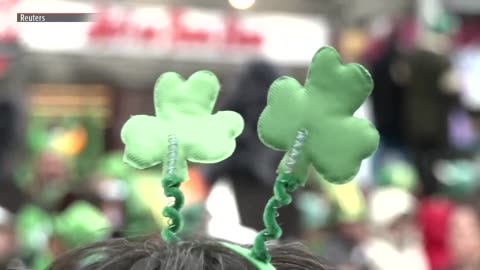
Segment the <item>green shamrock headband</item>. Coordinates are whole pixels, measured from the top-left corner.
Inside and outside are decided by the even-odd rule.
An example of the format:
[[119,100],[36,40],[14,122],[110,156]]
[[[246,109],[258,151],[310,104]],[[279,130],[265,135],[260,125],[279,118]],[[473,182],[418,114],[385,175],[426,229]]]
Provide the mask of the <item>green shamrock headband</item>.
[[[352,116],[373,90],[373,82],[367,70],[358,64],[343,64],[337,52],[332,47],[324,47],[315,54],[304,86],[291,77],[284,77],[277,79],[270,88],[266,107],[260,117],[258,125],[259,138],[267,147],[287,152],[278,169],[278,176],[275,182],[273,196],[266,205],[263,218],[266,228],[258,234],[251,249],[225,243],[224,245],[247,259],[260,270],[273,270],[265,242],[281,238],[282,231],[276,220],[276,209],[291,203],[292,198],[289,193],[304,185],[308,169],[311,164],[322,178],[329,182],[339,184],[348,182],[357,174],[362,161],[373,153],[378,145],[379,134],[370,122]],[[170,226],[161,232],[165,241],[179,240],[176,234],[181,229],[182,221],[179,211],[183,204],[183,196],[179,189],[179,185],[186,177],[187,161],[203,163],[215,163],[227,158],[233,153],[235,146],[235,138],[241,133],[243,126],[242,118],[237,113],[226,111],[210,115],[219,90],[219,82],[211,72],[201,71],[194,74],[186,81],[175,73],[166,73],[159,78],[155,87],[155,99],[156,117],[142,115],[133,117],[123,126],[122,139],[126,146],[124,160],[135,168],[142,169],[162,163],[166,174],[162,182],[166,196],[175,198],[173,205],[165,208],[162,214],[170,219]]]
[[163,165],[165,176],[162,182],[165,196],[174,198],[173,204],[164,208],[163,215],[169,219],[169,227],[162,231],[163,238],[167,241],[178,240],[177,234],[183,225],[179,210],[183,207],[184,198],[179,188],[180,184],[187,176],[187,161],[198,163],[214,163],[224,160],[232,154],[236,146],[235,139],[242,132],[244,124],[242,117],[237,113],[230,111],[222,111],[212,115],[212,111],[220,88],[219,81],[213,73],[206,71],[198,71],[186,80],[176,73],[171,72],[161,75],[156,83],[154,91],[154,100],[156,116],[139,115],[131,117],[124,126],[121,133],[121,138],[125,145],[124,161],[135,168],[140,169],[145,169],[159,164]]

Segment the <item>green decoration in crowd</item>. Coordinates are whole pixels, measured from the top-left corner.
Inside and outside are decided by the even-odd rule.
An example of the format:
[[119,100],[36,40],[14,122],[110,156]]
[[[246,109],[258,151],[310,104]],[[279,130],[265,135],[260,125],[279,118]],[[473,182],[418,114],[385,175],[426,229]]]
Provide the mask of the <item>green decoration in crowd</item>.
[[54,225],[54,235],[61,240],[64,245],[69,248],[74,248],[86,244],[106,239],[111,235],[109,222],[103,214],[93,206],[85,202],[80,201],[75,203],[68,208],[61,214],[55,218]]
[[27,205],[21,209],[17,216],[16,229],[19,239],[21,249],[27,253],[34,253],[47,247],[49,237],[53,230],[53,226],[50,215],[42,209],[34,205]]
[[181,228],[183,224],[179,211],[182,207],[184,202],[183,195],[179,189],[180,183],[187,179],[187,161],[198,163],[214,163],[224,160],[232,154],[236,146],[235,139],[241,132],[244,124],[241,115],[231,111],[222,111],[212,115],[213,108],[220,89],[219,81],[213,73],[206,71],[200,71],[193,74],[186,80],[176,73],[170,72],[161,75],[155,85],[154,94],[155,116],[139,115],[131,117],[122,128],[121,137],[125,145],[124,161],[133,167],[139,169],[145,169],[163,163],[165,177],[162,182],[165,195],[175,199],[174,205],[165,207],[162,214],[170,220],[169,226],[161,232],[163,237],[166,241],[178,240],[176,234]]
[[33,270],[45,270],[54,260],[54,256],[50,254],[51,253],[47,251],[43,251],[36,255],[32,262]]
[[41,152],[45,147],[47,143],[48,139],[48,133],[46,128],[48,121],[44,118],[35,118],[30,121],[31,122],[27,129],[27,145],[30,152],[36,153]]

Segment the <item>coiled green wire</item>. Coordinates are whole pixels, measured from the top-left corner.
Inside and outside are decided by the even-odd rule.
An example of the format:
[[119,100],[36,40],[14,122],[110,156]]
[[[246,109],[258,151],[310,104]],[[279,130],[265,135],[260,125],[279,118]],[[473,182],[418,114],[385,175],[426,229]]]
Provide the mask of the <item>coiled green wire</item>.
[[184,196],[179,187],[183,180],[175,175],[175,170],[177,159],[177,149],[178,145],[176,135],[169,135],[168,142],[169,142],[168,151],[167,173],[162,182],[164,193],[167,198],[173,198],[174,200],[173,204],[167,206],[163,209],[162,213],[164,217],[168,218],[168,226],[162,230],[162,239],[167,242],[171,242],[180,240],[176,234],[183,228],[183,220],[180,211],[184,204]]
[[289,193],[294,191],[298,187],[299,183],[291,174],[280,174],[277,178],[274,185],[274,195],[268,202],[265,208],[263,216],[265,227],[255,238],[251,251],[251,256],[263,262],[269,263],[271,259],[266,246],[265,242],[270,240],[279,239],[282,234],[282,230],[276,219],[278,214],[277,209],[291,203],[292,199],[291,195]]
[[255,239],[252,247],[250,256],[268,264],[270,262],[271,258],[268,252],[265,242],[270,240],[279,239],[282,234],[282,230],[276,219],[278,215],[277,210],[279,208],[290,204],[292,200],[290,193],[296,190],[300,184],[300,180],[293,176],[292,171],[298,157],[301,153],[301,149],[308,134],[306,130],[299,130],[297,134],[296,138],[286,163],[285,172],[278,175],[275,181],[274,188],[273,197],[269,199],[263,214],[265,229],[260,232]]

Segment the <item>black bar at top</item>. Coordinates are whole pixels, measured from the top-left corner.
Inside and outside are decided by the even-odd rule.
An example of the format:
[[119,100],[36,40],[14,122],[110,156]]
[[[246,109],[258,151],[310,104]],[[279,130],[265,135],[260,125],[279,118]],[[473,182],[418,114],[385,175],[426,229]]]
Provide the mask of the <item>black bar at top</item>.
[[17,13],[17,22],[27,23],[50,22],[87,22],[91,21],[95,15],[94,13]]

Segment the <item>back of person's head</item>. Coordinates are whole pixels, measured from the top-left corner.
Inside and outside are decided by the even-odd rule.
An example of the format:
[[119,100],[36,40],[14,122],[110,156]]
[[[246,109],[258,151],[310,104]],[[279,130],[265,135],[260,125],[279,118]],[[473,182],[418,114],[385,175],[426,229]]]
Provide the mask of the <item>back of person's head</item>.
[[[254,270],[258,269],[246,259],[218,242],[211,240],[185,241],[174,244],[168,244],[159,239],[154,238],[145,240],[141,239],[132,240],[122,239],[115,239],[101,242],[72,251],[66,254],[49,267],[48,270],[175,270]],[[330,267],[321,259],[311,254],[300,244],[287,244],[283,245],[270,246],[269,251],[272,258],[271,263],[278,270],[322,270],[335,269]]]

